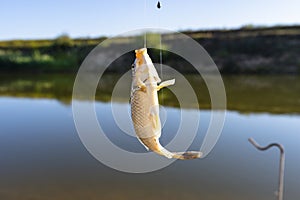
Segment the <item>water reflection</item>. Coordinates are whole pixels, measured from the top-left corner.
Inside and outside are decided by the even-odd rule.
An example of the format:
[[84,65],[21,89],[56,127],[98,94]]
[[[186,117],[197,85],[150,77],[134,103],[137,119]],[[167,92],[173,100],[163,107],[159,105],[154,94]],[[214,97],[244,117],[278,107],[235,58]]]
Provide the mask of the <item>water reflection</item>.
[[[227,109],[247,113],[257,112],[278,113],[300,113],[300,77],[296,76],[223,76],[227,97]],[[65,74],[59,74],[55,75],[17,75],[13,76],[9,75],[0,75],[0,96],[42,98],[58,99],[61,103],[70,104],[71,100],[73,86],[75,75]],[[104,102],[110,101],[113,88],[122,75],[118,75],[107,74],[101,78],[96,95],[96,100]],[[204,81],[196,75],[187,75],[185,76],[195,90],[199,103],[201,109],[210,109],[210,97]],[[169,106],[178,107],[179,105],[177,100],[169,90],[165,88],[163,96],[164,100],[161,99],[162,104]],[[117,101],[124,102],[128,102],[130,89],[130,81],[128,85],[124,85],[124,92]],[[179,91],[182,87],[177,84],[176,86]]]
[[[156,172],[145,174],[124,174],[108,168],[97,161],[85,150],[78,137],[74,127],[70,105],[61,104],[58,100],[22,98],[0,98],[1,113],[0,117],[1,125],[0,157],[1,167],[0,195],[1,199],[84,199],[162,199],[230,199],[274,199],[273,193],[276,189],[278,152],[272,151],[262,153],[255,150],[247,141],[247,137],[253,137],[262,144],[276,141],[281,143],[285,146],[287,154],[286,171],[286,199],[297,199],[300,195],[298,188],[300,184],[300,175],[298,171],[300,164],[298,153],[300,149],[298,142],[300,138],[300,115],[241,114],[237,112],[228,112],[225,126],[220,140],[210,155],[203,160],[177,161],[168,167]],[[143,152],[143,148],[136,139],[125,134],[115,125],[112,115],[107,114],[104,121],[100,117],[99,122],[105,126],[111,140],[121,147],[130,151]],[[167,144],[173,137],[178,127],[173,125],[178,119],[179,109],[166,107],[167,116],[174,116],[167,119],[162,139],[162,144]],[[201,143],[209,121],[211,112],[207,111],[201,111],[200,128],[191,148],[198,148]],[[98,102],[96,106],[97,114],[100,115],[110,109],[111,104]],[[126,104],[119,104],[119,106],[129,106]]]
[[[239,77],[224,77],[228,100],[228,106],[232,111],[227,112],[226,122],[220,139],[210,155],[203,160],[178,161],[163,169],[152,173],[144,174],[126,174],[111,169],[98,162],[87,151],[82,144],[75,129],[70,104],[74,76],[70,75],[9,76],[1,75],[0,84],[1,95],[0,100],[0,178],[0,199],[13,200],[23,199],[44,200],[52,199],[63,200],[98,199],[146,199],[178,199],[247,200],[260,199],[269,200],[274,199],[274,192],[277,187],[278,153],[275,149],[267,152],[259,152],[248,143],[247,138],[252,137],[262,145],[275,141],[285,145],[286,152],[285,199],[299,199],[300,173],[299,145],[300,137],[300,116],[299,95],[300,79],[296,77],[251,76]],[[107,112],[110,108],[110,94],[114,84],[118,80],[118,76],[108,74],[100,84],[97,93],[96,111],[98,116],[106,112],[105,118],[98,117],[99,121],[105,128],[112,142],[124,149],[135,152],[144,152],[142,145],[133,137],[126,134],[116,125],[112,115]],[[166,89],[165,94],[169,98],[164,100],[167,119],[165,124],[161,142],[166,145],[173,139],[178,127],[179,114],[180,110],[176,107],[176,101],[169,102],[172,98],[171,94]],[[211,116],[210,110],[200,109],[200,127],[196,137],[190,148],[195,149],[200,147]],[[188,79],[194,87],[200,88],[202,92],[198,96],[201,108],[209,108],[209,100],[203,82],[197,77],[188,75]],[[128,109],[128,99],[120,100],[117,105],[124,110]],[[199,112],[195,110],[188,109],[193,112]]]

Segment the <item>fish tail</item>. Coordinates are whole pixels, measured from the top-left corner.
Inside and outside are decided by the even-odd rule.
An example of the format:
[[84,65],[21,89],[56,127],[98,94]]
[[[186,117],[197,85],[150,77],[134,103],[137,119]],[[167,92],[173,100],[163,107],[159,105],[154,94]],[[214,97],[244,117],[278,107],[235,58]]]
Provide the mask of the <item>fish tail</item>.
[[202,152],[195,151],[179,152],[171,152],[164,148],[165,147],[160,146],[158,154],[162,155],[170,159],[172,158],[176,159],[185,160],[196,159],[201,157],[202,156]]
[[189,151],[185,152],[173,152],[173,158],[178,159],[185,160],[196,159],[201,157],[202,156],[202,152],[194,151]]

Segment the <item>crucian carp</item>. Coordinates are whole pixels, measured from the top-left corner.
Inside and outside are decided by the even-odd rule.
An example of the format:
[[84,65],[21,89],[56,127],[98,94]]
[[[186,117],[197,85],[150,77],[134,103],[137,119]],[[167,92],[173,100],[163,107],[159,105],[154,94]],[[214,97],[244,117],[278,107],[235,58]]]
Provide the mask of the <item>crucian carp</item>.
[[158,91],[165,87],[170,86],[175,84],[175,79],[169,80],[162,82],[161,81],[151,59],[148,54],[146,48],[135,50],[136,58],[132,66],[132,82],[130,102],[131,104],[131,116],[135,131],[136,135],[139,140],[145,147],[145,148],[165,157],[179,159],[183,160],[200,158],[202,154],[201,152],[192,151],[182,152],[171,152],[166,149],[160,144],[159,139],[161,135],[161,124],[159,114],[159,110]]

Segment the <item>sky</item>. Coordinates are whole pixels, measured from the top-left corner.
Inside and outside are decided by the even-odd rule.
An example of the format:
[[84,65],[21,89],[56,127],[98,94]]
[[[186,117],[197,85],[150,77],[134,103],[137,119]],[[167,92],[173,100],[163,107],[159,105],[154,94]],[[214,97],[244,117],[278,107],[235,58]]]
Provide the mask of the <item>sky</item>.
[[249,24],[266,26],[281,25],[300,25],[300,0],[190,0],[160,0],[162,6],[161,10],[156,8],[157,0],[79,0],[77,1],[71,0],[0,0],[0,40],[21,39],[49,39],[58,37],[59,35],[66,34],[74,38],[81,37],[115,36],[133,30],[152,27],[168,29],[176,31],[221,28],[236,28]]

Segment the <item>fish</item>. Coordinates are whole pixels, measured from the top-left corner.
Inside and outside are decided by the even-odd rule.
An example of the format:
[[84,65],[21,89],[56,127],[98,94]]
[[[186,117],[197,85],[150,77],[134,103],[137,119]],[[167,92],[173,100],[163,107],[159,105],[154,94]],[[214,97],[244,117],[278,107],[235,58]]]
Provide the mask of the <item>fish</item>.
[[197,151],[177,152],[171,152],[163,147],[160,143],[159,139],[161,135],[161,123],[159,115],[159,110],[158,91],[165,87],[170,86],[175,84],[175,79],[173,79],[161,82],[161,80],[154,66],[150,57],[147,52],[147,48],[142,48],[135,51],[135,60],[132,66],[132,80],[130,100],[131,112],[131,117],[136,135],[141,144],[148,150],[150,150],[160,155],[170,159],[172,158],[177,159],[184,160],[200,158],[202,153]]

